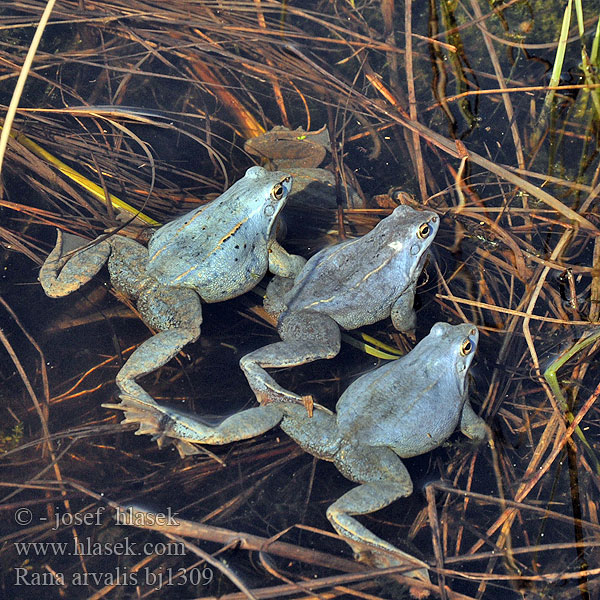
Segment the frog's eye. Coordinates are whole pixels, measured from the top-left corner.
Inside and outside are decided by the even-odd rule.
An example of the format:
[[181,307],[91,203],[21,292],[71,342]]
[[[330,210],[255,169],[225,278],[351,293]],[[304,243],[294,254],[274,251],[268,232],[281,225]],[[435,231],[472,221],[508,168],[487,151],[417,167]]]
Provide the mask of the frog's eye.
[[282,184],[278,183],[272,188],[271,195],[274,200],[279,201],[283,198],[284,194],[284,188]]
[[466,356],[471,353],[473,349],[473,345],[470,339],[469,338],[465,338],[461,344],[460,353],[462,356]]
[[428,237],[431,231],[431,229],[428,222],[423,222],[419,227],[417,231],[417,235],[420,239],[424,239]]

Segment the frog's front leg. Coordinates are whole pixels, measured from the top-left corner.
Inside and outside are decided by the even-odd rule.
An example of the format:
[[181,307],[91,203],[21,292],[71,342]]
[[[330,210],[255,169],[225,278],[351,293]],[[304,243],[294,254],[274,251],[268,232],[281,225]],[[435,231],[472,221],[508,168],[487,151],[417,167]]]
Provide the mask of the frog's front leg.
[[345,476],[362,484],[342,496],[327,509],[327,516],[335,529],[353,549],[357,559],[382,568],[400,565],[419,566],[408,571],[406,575],[426,582],[430,581],[425,563],[409,555],[375,535],[352,516],[367,514],[385,507],[401,497],[409,496],[412,492],[412,483],[407,470],[399,457],[388,448],[382,447],[368,447],[364,445],[346,443],[333,461]]
[[40,270],[39,279],[46,294],[50,297],[60,297],[65,296],[78,289],[93,278],[107,261],[111,251],[111,245],[106,241],[102,242],[69,256],[64,255],[71,251],[88,243],[85,239],[57,230],[57,239],[55,247],[49,254]]
[[413,284],[408,287],[396,301],[392,307],[391,314],[391,319],[394,326],[398,331],[407,332],[415,331],[416,326],[416,314],[414,310],[415,284]]
[[292,288],[294,283],[294,279],[277,276],[274,276],[268,284],[263,302],[264,309],[270,314],[278,318],[287,308],[285,304],[284,297]]
[[268,251],[269,271],[273,274],[281,277],[293,279],[301,270],[306,263],[306,259],[298,255],[290,254],[274,239],[269,242]]
[[308,363],[318,359],[332,358],[339,353],[341,338],[339,327],[333,319],[323,313],[300,311],[296,313],[284,314],[278,328],[282,341],[261,348],[243,357],[239,363],[261,406],[273,402],[286,402],[305,405],[310,414],[312,410],[312,397],[308,396],[301,397],[279,386],[264,368],[290,367]]
[[171,442],[176,446],[182,458],[199,452],[195,444],[221,445],[257,436],[277,426],[282,418],[282,413],[275,407],[257,407],[242,411],[227,418],[219,424],[214,426],[207,425],[198,418],[169,407],[163,407],[154,402],[127,395],[121,395],[122,401],[118,404],[102,404],[107,408],[112,408],[124,411],[124,418],[121,424],[136,423],[140,425],[135,435],[151,434],[161,448]]

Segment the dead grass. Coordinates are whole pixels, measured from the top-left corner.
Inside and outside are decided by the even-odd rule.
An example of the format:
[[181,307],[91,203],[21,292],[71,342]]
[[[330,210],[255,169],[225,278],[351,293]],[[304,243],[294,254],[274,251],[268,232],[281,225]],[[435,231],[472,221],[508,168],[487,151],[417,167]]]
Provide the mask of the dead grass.
[[[471,397],[495,433],[489,447],[461,445],[437,454],[433,471],[441,477],[406,514],[400,503],[369,521],[386,539],[413,538],[439,579],[430,591],[442,598],[494,598],[506,593],[523,597],[598,597],[599,495],[596,343],[583,348],[557,375],[569,408],[566,412],[542,375],[553,359],[597,327],[600,291],[598,224],[598,123],[587,88],[575,79],[557,91],[554,114],[539,139],[532,135],[545,92],[542,62],[555,37],[548,14],[528,13],[524,2],[513,1],[494,7],[476,0],[461,5],[378,2],[318,2],[309,10],[287,2],[108,2],[57,2],[30,72],[4,160],[0,234],[5,250],[2,261],[16,281],[4,289],[1,375],[4,380],[4,436],[23,421],[26,434],[3,458],[3,586],[8,591],[17,567],[34,572],[114,572],[116,563],[106,556],[28,558],[16,554],[14,542],[106,539],[165,540],[159,535],[101,524],[65,524],[52,532],[55,515],[90,515],[145,498],[195,516],[176,527],[150,528],[223,546],[223,556],[208,557],[198,541],[198,562],[151,554],[122,562],[130,574],[178,572],[179,581],[210,564],[243,590],[188,584],[198,597],[290,597],[398,597],[398,590],[350,560],[344,544],[330,540],[325,520],[320,535],[285,529],[301,521],[311,526],[335,495],[318,478],[332,476],[324,467],[313,470],[291,494],[288,517],[280,521],[281,497],[273,482],[284,484],[290,470],[311,464],[281,433],[183,463],[126,433],[98,405],[110,395],[118,363],[147,335],[143,327],[85,339],[82,360],[47,373],[48,352],[84,334],[78,327],[68,339],[54,327],[46,305],[34,319],[33,302],[51,304],[28,286],[12,266],[42,262],[52,239],[49,224],[91,238],[128,220],[125,232],[142,239],[148,228],[105,201],[112,194],[160,223],[229,186],[253,161],[242,150],[244,140],[278,123],[315,129],[326,122],[335,141],[334,163],[342,192],[340,211],[316,211],[309,229],[289,243],[300,251],[313,250],[342,234],[361,234],[394,204],[387,188],[399,184],[442,215],[435,262],[422,289],[421,334],[436,320],[472,321],[483,334]],[[0,101],[6,106],[45,2],[6,2],[0,10]],[[257,301],[250,296],[235,305],[243,319],[228,328],[217,349],[197,345],[152,383],[156,397],[177,382],[186,398],[203,395],[192,379],[239,341]],[[114,303],[109,296],[98,300],[72,299],[58,310],[96,322],[94,333],[110,328]],[[359,356],[354,364],[326,364],[317,395],[332,402],[365,361]],[[115,597],[134,588],[106,581],[61,586],[68,597]],[[353,178],[371,200],[364,210],[345,209],[343,183]],[[97,186],[96,192],[47,158],[28,139]],[[14,527],[15,510],[30,507],[36,520],[26,526]],[[260,565],[249,566],[232,547],[258,552]],[[140,596],[161,597],[151,585],[139,585]],[[258,321],[251,324],[255,336],[271,335]],[[387,322],[376,333],[383,341],[392,335]],[[588,47],[597,24],[585,21]],[[292,543],[268,539],[281,531]],[[590,448],[574,435],[578,425]]]

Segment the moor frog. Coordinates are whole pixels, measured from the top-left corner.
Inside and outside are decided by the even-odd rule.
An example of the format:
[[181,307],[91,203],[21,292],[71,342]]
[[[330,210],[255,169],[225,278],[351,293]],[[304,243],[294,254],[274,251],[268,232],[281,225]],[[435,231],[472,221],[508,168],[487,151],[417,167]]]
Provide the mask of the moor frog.
[[286,401],[310,406],[311,398],[303,398],[279,386],[264,368],[294,366],[336,356],[339,352],[341,337],[340,328],[350,330],[377,322],[390,316],[394,327],[400,331],[412,331],[415,326],[414,298],[418,279],[439,226],[439,218],[436,213],[400,205],[371,231],[362,237],[345,241],[321,250],[308,261],[294,279],[275,277],[269,285],[265,302],[266,309],[279,316],[277,329],[282,341],[261,348],[248,354],[241,359],[240,364],[259,402]]
[[[256,166],[248,169],[244,177],[217,198],[161,227],[154,233],[147,248],[124,236],[116,235],[66,256],[63,246],[63,234],[59,231],[56,245],[41,268],[39,279],[46,294],[53,298],[68,295],[89,281],[107,261],[112,284],[120,292],[137,302],[138,309],[146,324],[159,332],[136,349],[117,375],[116,382],[121,392],[142,400],[152,399],[134,380],[167,363],[187,344],[198,339],[202,320],[201,302],[219,302],[236,297],[252,289],[264,276],[267,270],[278,276],[291,277],[300,270],[305,260],[298,256],[288,254],[276,241],[274,224],[285,204],[292,185],[292,178],[285,172],[272,172]],[[81,239],[71,235],[64,241],[81,246]]]
[[455,326],[437,322],[428,334],[411,352],[360,377],[348,387],[337,402],[335,415],[318,405],[310,418],[304,408],[295,404],[277,402],[248,409],[224,419],[219,425],[209,426],[197,417],[125,396],[120,404],[105,406],[125,411],[124,423],[138,423],[138,434],[153,434],[158,443],[173,442],[182,456],[197,453],[194,444],[226,444],[259,435],[278,425],[305,450],[316,457],[332,462],[345,477],[358,484],[328,507],[327,515],[334,528],[353,549],[358,558],[382,568],[407,563],[418,566],[410,574],[428,582],[427,566],[372,533],[353,517],[377,511],[402,497],[410,496],[413,488],[410,476],[401,459],[420,455],[441,445],[459,425],[462,432],[471,439],[482,440],[488,435],[486,423],[474,412],[468,400],[467,374],[478,343],[478,329],[469,322]]

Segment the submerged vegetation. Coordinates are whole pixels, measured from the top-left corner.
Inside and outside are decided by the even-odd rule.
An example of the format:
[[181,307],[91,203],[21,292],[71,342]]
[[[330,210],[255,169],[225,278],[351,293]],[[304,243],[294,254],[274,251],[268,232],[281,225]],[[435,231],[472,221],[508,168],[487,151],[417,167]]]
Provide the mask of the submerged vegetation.
[[[336,176],[336,206],[286,207],[287,248],[306,257],[331,242],[366,232],[401,201],[435,210],[442,216],[434,254],[419,287],[418,340],[438,321],[476,323],[481,337],[469,397],[494,434],[488,444],[457,442],[406,463],[416,483],[426,473],[423,491],[364,518],[374,532],[431,565],[431,595],[442,598],[593,598],[600,594],[600,432],[598,351],[600,302],[600,152],[600,25],[597,2],[526,0],[445,2],[332,0],[319,2],[94,0],[6,2],[0,8],[0,103],[5,117],[43,10],[52,8],[24,82],[1,163],[0,234],[3,267],[0,375],[3,387],[1,588],[6,597],[133,597],[281,598],[290,597],[399,598],[406,592],[397,569],[390,577],[353,561],[344,543],[331,536],[324,509],[351,486],[328,464],[317,464],[278,432],[181,461],[171,449],[159,451],[147,437],[134,438],[101,403],[113,400],[115,372],[148,334],[146,327],[112,295],[105,277],[64,301],[49,301],[41,292],[36,273],[55,240],[54,227],[91,239],[115,231],[145,241],[154,227],[217,195],[254,163],[243,143],[277,125],[314,131],[326,124],[330,140],[329,170]],[[255,401],[236,364],[243,353],[277,337],[255,294],[207,309],[201,340],[143,383],[155,398],[205,414],[227,415]],[[352,336],[338,359],[284,373],[289,389],[312,394],[330,408],[354,377],[375,365],[378,347],[388,358],[414,344],[385,322]],[[88,552],[63,553],[54,546],[28,554],[29,542],[87,544]],[[122,542],[146,549],[135,554],[114,551]],[[114,511],[133,505],[129,520],[115,521]],[[173,523],[156,517],[170,511],[178,515]]]

